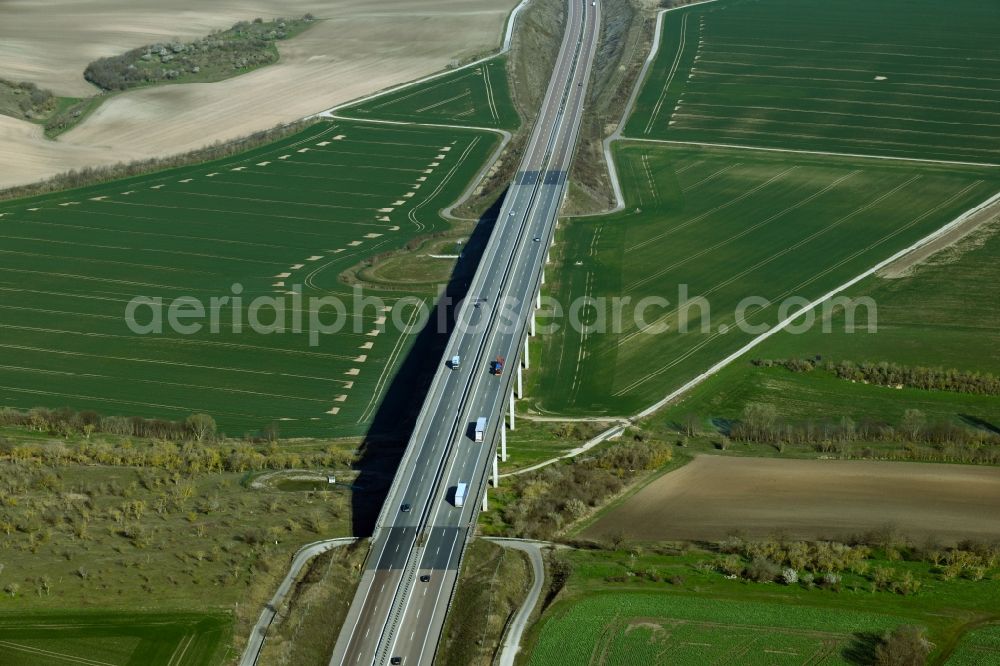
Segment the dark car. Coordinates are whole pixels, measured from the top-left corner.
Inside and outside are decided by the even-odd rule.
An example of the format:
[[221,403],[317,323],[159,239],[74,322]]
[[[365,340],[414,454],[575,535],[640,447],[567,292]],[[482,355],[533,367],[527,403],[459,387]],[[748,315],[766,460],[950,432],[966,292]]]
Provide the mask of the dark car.
[[402,504],[400,510],[403,512],[410,512],[411,508],[411,505],[407,503],[403,503],[405,504]]
[[390,664],[394,665],[398,665],[403,663],[403,661],[402,657],[395,656],[390,659]]
[[430,581],[430,575],[426,574],[420,576],[420,582],[424,582],[425,583]]

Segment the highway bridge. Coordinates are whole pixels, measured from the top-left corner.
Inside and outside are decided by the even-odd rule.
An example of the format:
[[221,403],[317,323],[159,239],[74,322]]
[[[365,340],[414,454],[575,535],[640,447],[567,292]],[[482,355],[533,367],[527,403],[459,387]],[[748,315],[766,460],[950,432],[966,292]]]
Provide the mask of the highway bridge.
[[[513,424],[513,382],[518,379],[519,363],[528,364],[526,337],[533,332],[536,303],[577,140],[591,68],[600,29],[600,2],[568,0],[566,30],[550,82],[519,169],[509,189],[465,301],[458,309],[456,326],[429,391],[377,523],[362,578],[331,659],[330,665],[432,664],[456,584],[460,562],[484,498],[490,473],[496,474],[498,440],[503,436],[505,412]],[[454,492],[459,483],[467,483],[470,497],[461,507],[455,506]],[[474,423],[483,416],[489,421],[483,443],[475,443]],[[490,373],[490,363],[499,356],[507,360],[502,374]],[[462,360],[456,370],[445,361],[455,356]]]

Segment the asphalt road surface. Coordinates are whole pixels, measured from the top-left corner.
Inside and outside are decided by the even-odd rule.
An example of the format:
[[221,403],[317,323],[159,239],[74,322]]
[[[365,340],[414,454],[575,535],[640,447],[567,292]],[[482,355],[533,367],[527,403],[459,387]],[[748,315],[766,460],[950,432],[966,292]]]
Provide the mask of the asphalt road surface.
[[[566,187],[566,176],[573,158],[600,22],[600,2],[568,0],[566,32],[548,89],[519,170],[509,190],[467,298],[458,310],[458,323],[431,386],[377,524],[363,576],[330,661],[331,666],[385,664],[398,657],[406,665],[432,663],[455,586],[461,557],[477,516],[494,457],[504,408],[521,350]],[[489,419],[484,443],[474,442],[473,427],[479,416]],[[455,507],[454,493],[459,482],[468,484],[469,496],[462,507]],[[490,374],[490,362],[500,355],[508,360],[502,376]],[[449,368],[444,362],[457,354],[462,359],[458,369]]]
[[505,548],[510,548],[522,551],[528,556],[532,569],[532,584],[525,599],[508,626],[499,657],[495,662],[499,666],[515,666],[517,654],[520,650],[521,640],[541,593],[544,582],[544,565],[542,549],[551,547],[551,543],[516,539],[509,539],[489,538],[490,541]]

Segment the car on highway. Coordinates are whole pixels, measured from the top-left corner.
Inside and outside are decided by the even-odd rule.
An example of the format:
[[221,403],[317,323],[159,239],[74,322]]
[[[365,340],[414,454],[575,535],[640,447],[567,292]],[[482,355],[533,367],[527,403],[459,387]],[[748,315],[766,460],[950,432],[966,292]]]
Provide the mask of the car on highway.
[[510,211],[509,214],[510,217],[512,217],[516,215],[516,211]]
[[400,508],[401,512],[407,513],[411,511],[411,505],[408,503],[403,503]]
[[430,575],[425,574],[420,576],[420,581],[425,583],[430,581]]
[[541,238],[539,237],[534,237],[533,240],[533,242],[540,242]]
[[402,657],[395,656],[390,659],[390,664],[394,665],[398,665],[403,663],[403,661]]

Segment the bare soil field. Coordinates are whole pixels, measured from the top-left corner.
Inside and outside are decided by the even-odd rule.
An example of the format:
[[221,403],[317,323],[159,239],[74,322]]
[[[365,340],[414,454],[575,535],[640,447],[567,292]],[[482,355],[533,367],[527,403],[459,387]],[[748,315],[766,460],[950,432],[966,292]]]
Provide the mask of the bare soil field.
[[389,0],[374,5],[367,0],[354,0],[234,3],[228,0],[207,6],[187,0],[172,0],[147,7],[118,0],[104,0],[84,6],[64,0],[18,1],[4,4],[4,20],[0,26],[0,76],[33,81],[60,94],[83,96],[97,92],[83,79],[82,72],[89,61],[159,40],[195,38],[243,19],[312,13],[322,20],[299,37],[280,44],[281,62],[219,83],[170,85],[133,91],[117,96],[56,142],[45,142],[36,125],[2,118],[0,128],[5,149],[0,156],[0,188],[27,183],[73,168],[183,152],[264,129],[442,69],[451,63],[498,47],[505,20],[517,0]]
[[1000,539],[1000,469],[972,466],[872,461],[798,460],[700,455],[684,467],[660,477],[586,528],[581,536],[597,539],[624,532],[628,538],[642,541],[665,540],[718,540],[735,533],[752,538],[780,535],[805,539],[842,539],[891,526],[900,533],[919,542],[930,537],[946,542],[968,538],[991,541]]

